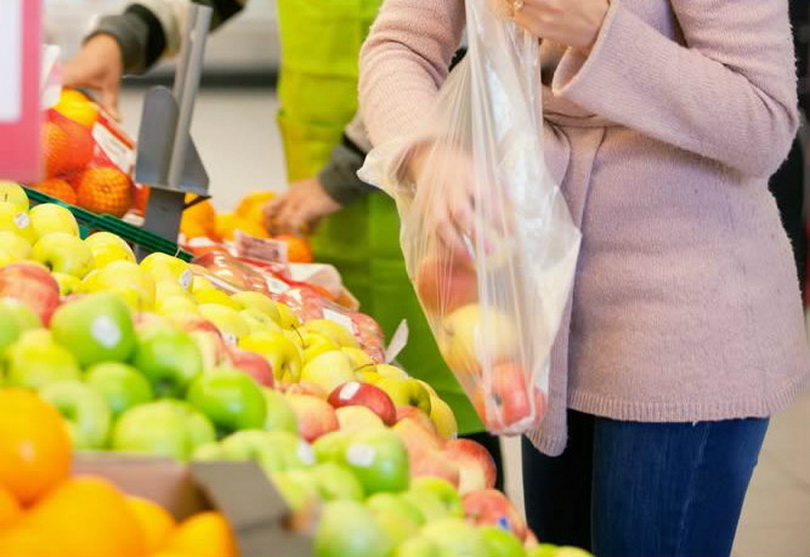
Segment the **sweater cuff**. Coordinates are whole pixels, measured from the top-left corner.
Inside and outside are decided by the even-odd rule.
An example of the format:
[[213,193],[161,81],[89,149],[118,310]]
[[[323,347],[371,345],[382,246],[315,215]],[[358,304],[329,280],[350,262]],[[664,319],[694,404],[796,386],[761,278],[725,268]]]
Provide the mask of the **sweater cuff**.
[[87,37],[85,41],[99,34],[106,34],[112,36],[118,43],[121,49],[124,73],[142,73],[148,69],[162,56],[166,46],[166,38],[162,27],[159,21],[151,11],[137,4],[132,4],[122,15],[106,16],[101,19],[96,29]]
[[344,145],[339,145],[333,151],[329,162],[318,175],[320,183],[329,196],[340,205],[345,206],[374,190],[374,187],[363,182],[357,175],[358,170],[363,166],[364,158],[361,154]]
[[607,90],[616,90],[612,85],[616,80],[626,80],[627,67],[622,61],[622,54],[629,51],[624,47],[624,42],[637,40],[638,32],[634,25],[635,16],[624,8],[622,0],[611,0],[610,6],[606,14],[596,40],[589,55],[575,48],[568,48],[555,71],[551,87],[554,95],[568,99],[585,108],[589,106],[588,99],[594,96],[603,97]]

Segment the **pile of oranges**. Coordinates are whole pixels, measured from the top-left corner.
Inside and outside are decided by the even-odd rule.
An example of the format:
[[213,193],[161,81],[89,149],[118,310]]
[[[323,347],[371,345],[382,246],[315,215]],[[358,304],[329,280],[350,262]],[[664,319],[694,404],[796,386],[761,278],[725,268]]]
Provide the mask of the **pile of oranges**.
[[178,524],[165,509],[148,500],[124,494],[108,481],[92,476],[70,476],[71,454],[69,433],[57,410],[31,392],[15,389],[0,390],[0,535],[0,556],[10,557],[236,557],[237,551],[231,530],[221,514],[213,511],[200,513]]
[[46,180],[31,187],[68,203],[75,204],[92,212],[122,217],[133,204],[134,185],[130,177],[104,156],[100,156],[92,131],[99,117],[99,107],[80,92],[66,89],[62,94],[60,101],[49,114],[43,129],[44,167]]

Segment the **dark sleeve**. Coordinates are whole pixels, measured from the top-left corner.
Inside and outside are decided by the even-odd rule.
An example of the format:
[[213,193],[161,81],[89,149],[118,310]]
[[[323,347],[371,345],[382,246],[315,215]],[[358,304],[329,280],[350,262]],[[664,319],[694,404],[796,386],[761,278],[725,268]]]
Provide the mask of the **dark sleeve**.
[[330,160],[318,175],[318,179],[329,196],[341,205],[346,206],[360,197],[376,190],[376,188],[362,181],[357,175],[357,171],[362,167],[365,157],[365,153],[345,135],[340,144],[333,149]]

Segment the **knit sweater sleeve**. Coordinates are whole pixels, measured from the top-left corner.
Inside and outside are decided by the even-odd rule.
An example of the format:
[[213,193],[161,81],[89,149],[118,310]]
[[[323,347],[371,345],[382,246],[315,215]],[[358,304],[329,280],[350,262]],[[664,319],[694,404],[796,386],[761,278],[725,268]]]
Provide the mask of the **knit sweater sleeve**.
[[363,117],[372,143],[377,145],[411,132],[429,108],[440,86],[446,78],[451,61],[460,43],[465,21],[463,0],[386,0],[361,52],[360,69],[360,104]]
[[613,0],[594,47],[588,57],[570,48],[556,70],[552,87],[554,94],[567,98],[592,112],[688,151],[710,158],[748,175],[767,176],[776,170],[787,154],[798,125],[796,78],[787,0],[670,0],[683,34],[685,47],[663,35],[625,7],[622,0]]

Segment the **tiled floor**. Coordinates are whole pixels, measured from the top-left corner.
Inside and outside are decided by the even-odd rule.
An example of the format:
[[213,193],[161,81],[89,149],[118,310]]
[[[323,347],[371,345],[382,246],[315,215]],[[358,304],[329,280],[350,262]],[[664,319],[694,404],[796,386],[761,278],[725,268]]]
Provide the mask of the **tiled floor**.
[[[773,418],[761,457],[748,494],[733,552],[735,557],[810,557],[810,392],[803,394],[790,409]],[[283,189],[285,185],[280,143],[275,121],[276,100],[271,90],[240,90],[203,91],[196,106],[193,131],[199,150],[211,177],[211,191],[219,209],[230,209],[245,192],[258,188]],[[135,133],[139,121],[142,90],[133,90],[123,94],[122,107],[126,128]],[[519,449],[511,441],[507,469],[509,490],[518,501],[522,501],[520,494]]]

